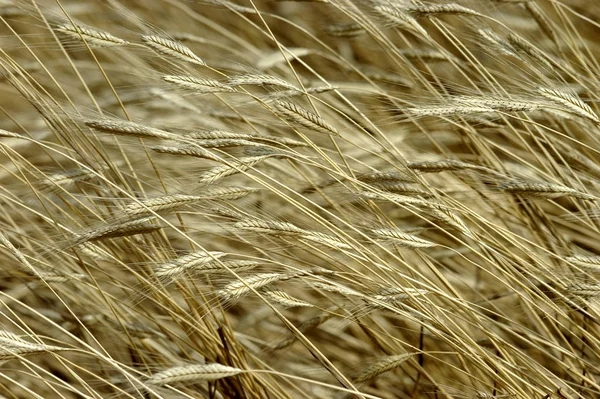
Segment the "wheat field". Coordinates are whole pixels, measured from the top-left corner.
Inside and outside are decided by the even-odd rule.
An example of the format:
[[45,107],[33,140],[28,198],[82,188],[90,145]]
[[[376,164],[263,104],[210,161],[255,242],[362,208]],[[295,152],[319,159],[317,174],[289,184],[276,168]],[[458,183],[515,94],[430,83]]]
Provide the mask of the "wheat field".
[[149,398],[273,399],[514,398],[563,399],[600,397],[600,94],[600,5],[582,0],[311,0],[1,0],[0,15],[0,398]]

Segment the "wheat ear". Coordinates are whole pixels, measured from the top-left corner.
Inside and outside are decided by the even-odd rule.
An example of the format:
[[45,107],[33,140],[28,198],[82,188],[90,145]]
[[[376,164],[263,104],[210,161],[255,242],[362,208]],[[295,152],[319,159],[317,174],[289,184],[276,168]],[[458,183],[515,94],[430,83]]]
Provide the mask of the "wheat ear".
[[204,264],[214,261],[226,255],[226,253],[214,251],[200,251],[182,256],[170,262],[160,265],[155,268],[155,275],[159,277],[173,277],[179,275],[188,270],[193,270],[197,268],[201,268]]
[[114,134],[118,135],[139,137],[146,138],[154,138],[171,140],[181,138],[178,135],[158,129],[146,126],[136,123],[128,121],[105,119],[107,120],[89,120],[84,122],[86,126],[101,132]]
[[186,144],[188,145],[170,146],[151,146],[150,148],[154,151],[160,153],[175,155],[180,155],[189,156],[211,160],[219,162],[222,160],[220,158],[214,155],[209,151],[205,149],[198,145],[192,144]]
[[228,377],[234,376],[244,371],[240,369],[216,363],[209,364],[193,365],[173,367],[162,371],[153,375],[145,381],[148,385],[161,386],[178,382],[189,382],[212,381]]
[[126,41],[106,32],[78,25],[66,24],[62,24],[55,29],[67,37],[80,41],[83,37],[90,47],[108,47],[123,46],[130,43]]
[[275,282],[291,278],[289,275],[278,273],[261,273],[244,278],[241,280],[234,281],[226,285],[221,289],[216,292],[217,296],[227,301],[239,298],[252,291],[252,289],[257,290]]
[[402,246],[409,248],[426,248],[435,246],[436,244],[430,241],[422,239],[413,235],[404,232],[398,229],[387,228],[383,229],[378,229],[370,230],[370,233],[376,238],[390,241]]
[[0,331],[0,360],[6,360],[18,358],[24,356],[32,355],[49,352],[54,352],[70,350],[67,348],[60,347],[28,342],[22,339],[17,335],[11,332],[3,330],[4,331]]
[[166,82],[172,84],[180,88],[195,92],[196,93],[212,93],[235,92],[238,90],[226,84],[219,82],[218,80],[205,78],[199,78],[191,76],[171,75],[166,75],[161,78]]
[[579,191],[569,187],[552,183],[515,180],[514,180],[503,183],[498,187],[503,191],[524,196],[542,197],[549,198],[558,198],[564,196],[570,196],[576,198],[587,200],[595,200],[596,197]]
[[356,37],[362,35],[366,32],[363,26],[355,22],[349,22],[351,23],[336,24],[327,26],[326,31],[329,35],[337,37],[350,38]]
[[228,84],[232,86],[253,85],[275,86],[292,90],[298,90],[297,87],[282,79],[275,76],[264,74],[246,74],[244,75],[234,76],[228,80]]
[[182,61],[204,66],[205,62],[186,46],[179,42],[166,38],[153,35],[143,35],[142,40],[145,44],[147,46],[156,52],[160,54],[178,59]]
[[292,103],[281,101],[277,101],[275,105],[277,112],[285,119],[291,122],[295,122],[304,127],[318,132],[337,135],[339,134],[336,128],[326,122],[323,118]]
[[154,217],[143,217],[119,223],[111,224],[90,230],[77,236],[73,241],[72,245],[76,246],[87,242],[96,241],[109,238],[114,238],[134,235],[138,234],[149,233],[161,229],[160,225],[156,223],[157,219]]
[[245,219],[234,224],[234,228],[247,231],[261,233],[278,235],[287,234],[297,235],[305,233],[306,231],[297,227],[291,223],[274,221],[268,221],[257,219]]
[[215,167],[202,174],[199,180],[199,183],[205,185],[212,184],[221,179],[248,170],[257,164],[273,156],[269,155],[262,155],[260,156],[241,158],[233,162],[229,165],[223,165]]
[[283,291],[279,291],[275,290],[276,291],[265,291],[263,294],[265,297],[287,308],[300,307],[314,307],[313,305],[307,302],[295,298]]
[[390,356],[382,358],[378,361],[361,372],[354,380],[357,383],[362,383],[373,379],[378,376],[382,374],[393,370],[399,367],[411,357],[415,355],[415,353],[409,353],[400,355]]

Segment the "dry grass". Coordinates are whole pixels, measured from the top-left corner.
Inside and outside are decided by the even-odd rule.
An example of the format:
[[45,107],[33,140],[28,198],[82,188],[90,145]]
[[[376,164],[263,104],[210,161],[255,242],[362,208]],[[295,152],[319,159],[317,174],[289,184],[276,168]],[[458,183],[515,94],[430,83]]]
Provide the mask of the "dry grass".
[[0,259],[3,263],[0,294],[0,396],[8,398],[338,398],[600,398],[600,121],[598,104],[600,89],[600,7],[582,0],[347,1],[185,0],[0,0]]

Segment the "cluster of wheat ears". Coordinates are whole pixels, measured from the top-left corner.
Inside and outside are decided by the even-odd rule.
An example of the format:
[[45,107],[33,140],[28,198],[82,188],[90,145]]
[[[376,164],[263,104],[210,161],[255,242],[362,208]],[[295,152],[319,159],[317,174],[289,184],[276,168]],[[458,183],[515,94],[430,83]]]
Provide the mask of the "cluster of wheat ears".
[[587,0],[315,0],[311,1],[221,0],[0,0],[0,392],[2,398],[339,398],[600,398],[600,249],[600,18],[600,5]]

